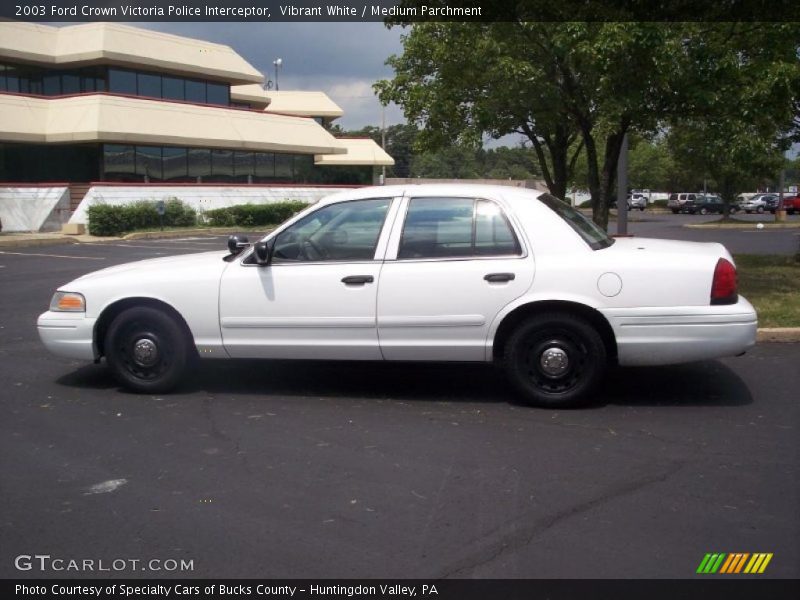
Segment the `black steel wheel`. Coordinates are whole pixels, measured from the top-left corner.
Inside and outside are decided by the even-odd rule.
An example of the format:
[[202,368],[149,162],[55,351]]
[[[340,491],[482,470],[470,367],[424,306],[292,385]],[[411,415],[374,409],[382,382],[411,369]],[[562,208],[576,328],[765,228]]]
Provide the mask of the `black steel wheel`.
[[504,360],[507,377],[529,404],[557,408],[579,405],[589,400],[591,392],[601,381],[607,365],[607,355],[604,343],[595,328],[581,317],[567,313],[542,313],[523,322],[506,343]]
[[106,334],[104,347],[108,366],[119,382],[131,390],[142,393],[162,393],[173,389],[180,381],[186,369],[190,355],[190,343],[185,333],[173,317],[158,309],[150,307],[134,307],[121,312],[112,322]]

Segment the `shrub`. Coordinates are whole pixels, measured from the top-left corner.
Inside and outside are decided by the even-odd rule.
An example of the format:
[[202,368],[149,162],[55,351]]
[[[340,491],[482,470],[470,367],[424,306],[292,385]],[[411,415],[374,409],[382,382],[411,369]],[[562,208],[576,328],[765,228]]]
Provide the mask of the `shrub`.
[[224,226],[253,227],[279,224],[308,206],[306,202],[294,201],[287,201],[278,203],[264,204],[246,204],[205,211],[204,216],[208,224],[212,226]]
[[[87,212],[88,216],[88,230],[91,235],[102,236],[113,236],[140,229],[154,229],[160,227],[162,222],[159,216],[155,201],[142,200],[131,204],[116,206],[101,204],[90,206]],[[170,198],[165,203],[165,213],[163,217],[163,226],[168,227],[182,227],[195,225],[197,220],[196,211],[176,198]]]

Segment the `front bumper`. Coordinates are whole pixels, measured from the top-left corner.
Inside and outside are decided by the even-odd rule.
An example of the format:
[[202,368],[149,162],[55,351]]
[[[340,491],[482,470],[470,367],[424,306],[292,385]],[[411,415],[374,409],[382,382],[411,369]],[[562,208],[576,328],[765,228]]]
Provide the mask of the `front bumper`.
[[618,363],[623,366],[664,365],[739,355],[756,345],[757,317],[754,307],[741,295],[737,303],[730,305],[675,307],[650,307],[630,309],[607,309],[602,311],[611,325],[617,339]]
[[86,317],[84,313],[54,312],[49,310],[38,317],[37,326],[40,338],[47,349],[56,355],[74,359],[87,360],[94,360],[96,356],[93,335],[96,319]]

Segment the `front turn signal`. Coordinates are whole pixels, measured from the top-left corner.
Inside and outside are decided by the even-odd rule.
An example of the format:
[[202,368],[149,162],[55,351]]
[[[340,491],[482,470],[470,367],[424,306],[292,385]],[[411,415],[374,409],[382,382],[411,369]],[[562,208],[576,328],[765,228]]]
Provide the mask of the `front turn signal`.
[[68,292],[63,292],[59,291],[54,294],[50,304],[50,310],[57,312],[85,312],[86,309],[84,296],[78,293]]

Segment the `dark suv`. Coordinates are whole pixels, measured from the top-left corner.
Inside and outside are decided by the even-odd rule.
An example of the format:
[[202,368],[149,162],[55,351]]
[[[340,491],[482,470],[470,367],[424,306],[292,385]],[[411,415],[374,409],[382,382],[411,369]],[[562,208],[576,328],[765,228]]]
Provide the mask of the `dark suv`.
[[723,214],[724,210],[724,204],[721,198],[715,195],[705,195],[699,194],[693,199],[688,200],[681,205],[679,211],[682,213],[696,214],[698,213],[704,215],[710,213],[716,213]]

